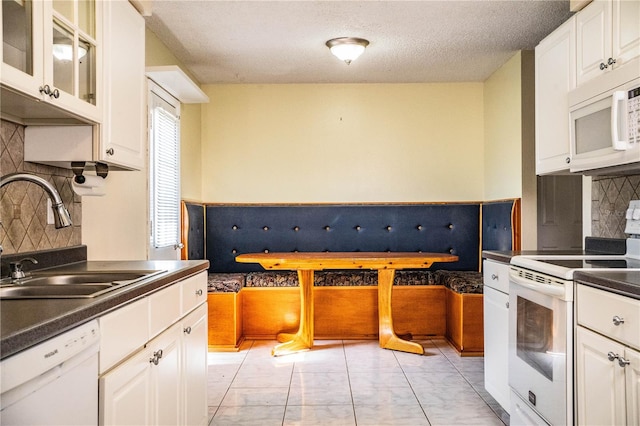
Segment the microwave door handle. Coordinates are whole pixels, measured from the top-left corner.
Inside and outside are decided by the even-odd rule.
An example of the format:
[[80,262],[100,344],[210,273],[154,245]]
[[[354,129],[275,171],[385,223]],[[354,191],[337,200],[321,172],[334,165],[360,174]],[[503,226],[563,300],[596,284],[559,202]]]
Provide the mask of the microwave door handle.
[[626,127],[626,118],[625,103],[626,91],[614,91],[612,96],[611,123],[612,148],[617,151],[626,150],[628,147],[625,131]]

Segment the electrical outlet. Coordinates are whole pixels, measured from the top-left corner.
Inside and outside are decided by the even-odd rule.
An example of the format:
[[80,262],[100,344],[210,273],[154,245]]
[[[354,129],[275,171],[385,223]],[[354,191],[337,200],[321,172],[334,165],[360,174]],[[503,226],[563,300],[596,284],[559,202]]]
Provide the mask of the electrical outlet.
[[51,225],[54,224],[55,224],[53,212],[52,208],[52,204],[51,199],[47,197],[47,224]]

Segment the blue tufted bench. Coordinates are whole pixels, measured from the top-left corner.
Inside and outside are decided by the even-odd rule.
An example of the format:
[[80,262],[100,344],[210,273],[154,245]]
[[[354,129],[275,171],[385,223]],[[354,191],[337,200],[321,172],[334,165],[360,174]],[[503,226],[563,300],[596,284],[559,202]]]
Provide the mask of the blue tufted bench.
[[[394,294],[394,324],[398,332],[411,331],[416,335],[444,335],[460,353],[482,353],[482,279],[480,271],[480,254],[482,249],[511,250],[517,233],[512,223],[519,204],[517,199],[487,203],[456,203],[381,205],[206,205],[194,203],[183,203],[183,226],[184,258],[208,258],[211,265],[209,278],[210,348],[236,350],[243,338],[270,338],[290,323],[282,320],[297,308],[297,276],[295,272],[262,271],[259,265],[235,263],[235,256],[242,253],[266,251],[415,251],[450,252],[459,256],[460,262],[436,265],[437,270],[397,271]],[[339,328],[333,315],[340,316],[356,307],[356,315],[362,315],[362,326],[352,338],[374,337],[377,332],[376,271],[322,271],[315,274],[316,300],[316,335],[322,338],[322,321],[318,317],[326,314],[329,324],[326,333],[332,333]],[[272,320],[277,322],[273,331],[263,327]],[[292,326],[298,320],[293,315]],[[342,330],[348,334],[354,330]]]

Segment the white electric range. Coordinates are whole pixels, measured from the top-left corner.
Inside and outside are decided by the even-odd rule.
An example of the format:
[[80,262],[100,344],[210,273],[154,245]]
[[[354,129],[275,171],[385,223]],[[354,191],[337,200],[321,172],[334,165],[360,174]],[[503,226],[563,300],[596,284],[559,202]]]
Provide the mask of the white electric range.
[[625,232],[631,235],[626,241],[625,253],[604,253],[524,255],[512,257],[510,264],[509,308],[509,383],[511,390],[511,424],[567,425],[574,423],[573,402],[573,311],[574,289],[573,275],[575,271],[599,271],[617,268],[640,272],[640,200],[633,200],[627,212],[627,224]]

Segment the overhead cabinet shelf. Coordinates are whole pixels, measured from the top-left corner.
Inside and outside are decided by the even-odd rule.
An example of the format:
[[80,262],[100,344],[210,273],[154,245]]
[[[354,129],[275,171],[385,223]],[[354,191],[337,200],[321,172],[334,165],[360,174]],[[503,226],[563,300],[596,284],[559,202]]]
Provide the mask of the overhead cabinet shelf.
[[174,65],[170,66],[164,66],[146,67],[146,76],[163,88],[182,103],[209,103],[209,98],[187,74],[178,66]]

